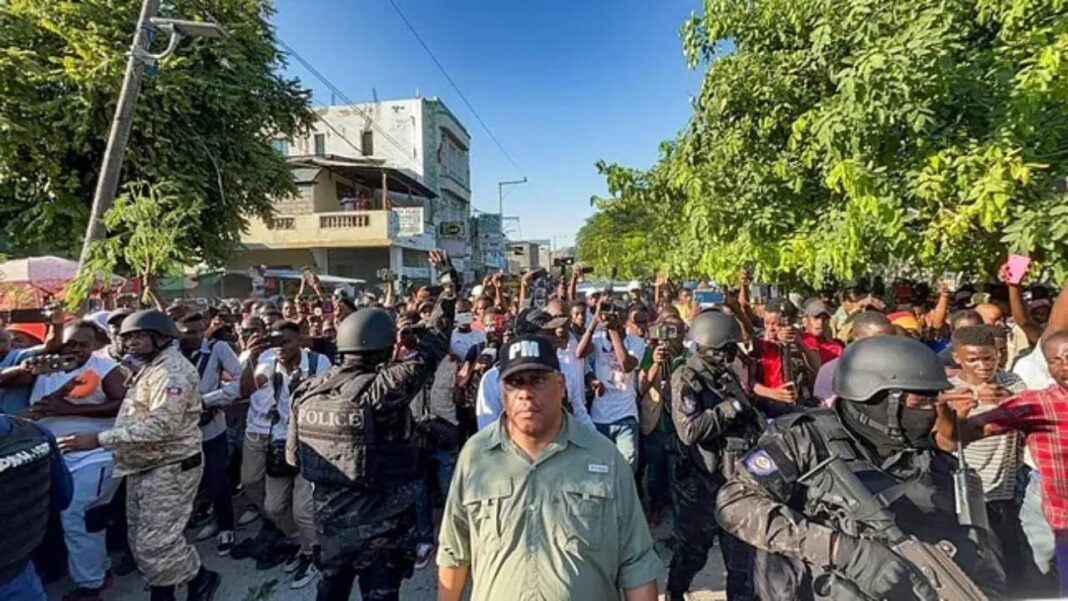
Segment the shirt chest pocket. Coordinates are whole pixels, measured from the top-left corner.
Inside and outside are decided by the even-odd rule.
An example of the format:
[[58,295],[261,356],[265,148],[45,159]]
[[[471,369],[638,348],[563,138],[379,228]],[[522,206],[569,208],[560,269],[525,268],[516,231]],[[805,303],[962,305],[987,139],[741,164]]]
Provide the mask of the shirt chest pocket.
[[472,528],[472,539],[481,550],[494,551],[500,548],[505,538],[506,516],[507,504],[513,492],[511,480],[501,480],[481,483],[473,488],[468,495],[464,505]]
[[611,486],[606,482],[589,481],[585,482],[566,482],[561,484],[558,498],[562,515],[558,531],[570,546],[577,548],[598,549],[604,543],[609,507],[614,497]]

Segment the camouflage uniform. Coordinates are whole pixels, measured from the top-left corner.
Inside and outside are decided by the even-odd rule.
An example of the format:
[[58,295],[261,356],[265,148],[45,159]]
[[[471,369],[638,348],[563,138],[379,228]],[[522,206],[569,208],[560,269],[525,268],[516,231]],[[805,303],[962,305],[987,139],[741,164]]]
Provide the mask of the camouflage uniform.
[[195,577],[201,565],[197,551],[184,539],[183,530],[189,519],[203,469],[200,461],[201,437],[198,422],[201,412],[201,402],[197,392],[198,376],[195,368],[173,342],[135,376],[117,417],[114,428],[98,435],[101,446],[115,453],[115,477],[127,476],[127,509],[130,546],[138,566],[151,586],[160,587],[181,584]]
[[[671,416],[682,447],[675,465],[674,496],[678,506],[679,519],[675,524],[676,544],[669,571],[667,589],[672,598],[680,598],[689,588],[694,577],[706,564],[708,551],[718,536],[727,573],[727,594],[729,599],[753,599],[752,575],[753,549],[721,529],[715,518],[715,498],[724,481],[724,471],[730,471],[736,453],[755,437],[753,433],[759,430],[762,417],[749,406],[744,392],[733,373],[725,368],[714,368],[695,355],[675,371],[672,377],[672,391]],[[744,409],[731,419],[725,418],[721,405],[730,400],[742,401]]]

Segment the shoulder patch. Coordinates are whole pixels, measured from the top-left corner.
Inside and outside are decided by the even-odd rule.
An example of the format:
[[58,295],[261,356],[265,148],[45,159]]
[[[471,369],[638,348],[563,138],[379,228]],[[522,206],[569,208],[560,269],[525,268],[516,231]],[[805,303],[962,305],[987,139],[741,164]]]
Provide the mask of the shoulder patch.
[[183,393],[183,388],[176,386],[168,386],[165,391],[167,396],[181,396]]
[[758,449],[749,453],[745,458],[744,463],[747,470],[754,475],[760,477],[766,477],[779,472],[779,467],[766,450],[762,449]]
[[696,397],[693,392],[687,392],[682,395],[680,407],[680,411],[685,415],[689,416],[698,412],[698,407]]

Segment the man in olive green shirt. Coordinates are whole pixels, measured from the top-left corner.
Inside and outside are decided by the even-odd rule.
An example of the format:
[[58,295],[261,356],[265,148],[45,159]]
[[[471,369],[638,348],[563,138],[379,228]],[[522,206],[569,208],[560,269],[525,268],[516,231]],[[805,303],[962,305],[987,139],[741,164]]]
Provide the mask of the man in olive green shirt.
[[517,600],[521,601],[596,600],[656,601],[658,576],[663,569],[641,508],[630,467],[609,440],[579,423],[561,409],[566,387],[552,343],[543,337],[531,336],[512,340],[500,350],[504,412],[499,420],[470,439],[461,453],[451,486],[442,522],[437,560],[439,567],[439,601],[460,601],[469,574],[474,581],[472,601]]

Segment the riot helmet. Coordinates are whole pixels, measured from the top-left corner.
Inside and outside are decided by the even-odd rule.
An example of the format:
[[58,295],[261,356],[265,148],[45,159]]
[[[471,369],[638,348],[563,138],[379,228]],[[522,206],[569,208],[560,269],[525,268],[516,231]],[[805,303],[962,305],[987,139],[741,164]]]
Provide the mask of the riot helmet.
[[905,397],[907,393],[934,395],[951,387],[945,375],[944,369],[936,354],[921,342],[903,336],[882,336],[860,340],[848,346],[840,358],[832,386],[835,395],[846,402],[840,407],[844,422],[870,441],[883,455],[904,447],[919,447],[929,441],[936,417],[934,410],[906,407]]
[[731,345],[735,345],[741,342],[742,336],[741,328],[734,317],[715,310],[708,310],[701,313],[694,318],[690,330],[690,335],[692,339],[698,346],[710,349],[721,350]]
[[175,339],[181,336],[173,320],[163,312],[152,309],[134,312],[123,319],[119,334],[125,335],[137,332],[148,332]]
[[396,327],[393,319],[385,310],[374,308],[366,308],[355,311],[345,318],[338,327],[336,339],[338,353],[364,353],[380,351],[386,351],[392,348],[396,339]]

